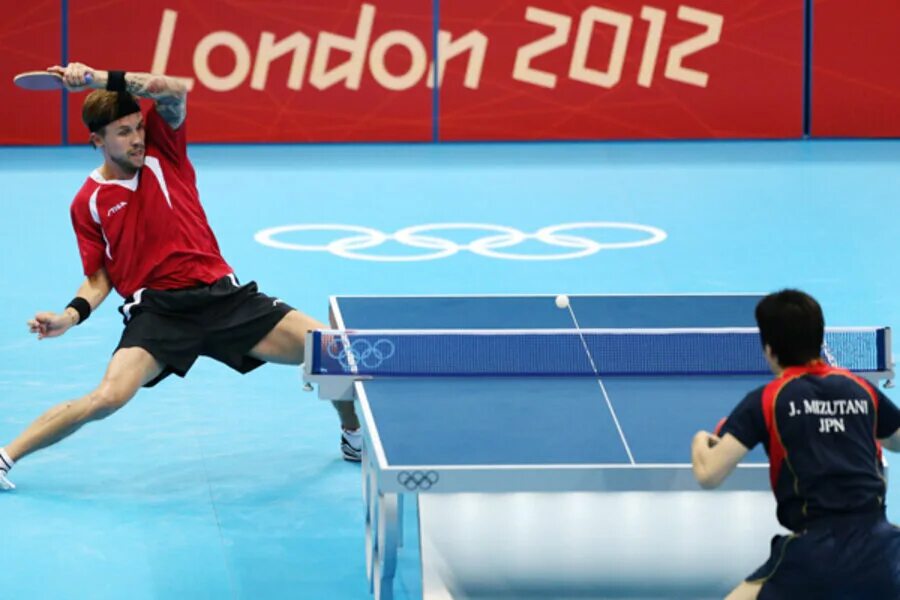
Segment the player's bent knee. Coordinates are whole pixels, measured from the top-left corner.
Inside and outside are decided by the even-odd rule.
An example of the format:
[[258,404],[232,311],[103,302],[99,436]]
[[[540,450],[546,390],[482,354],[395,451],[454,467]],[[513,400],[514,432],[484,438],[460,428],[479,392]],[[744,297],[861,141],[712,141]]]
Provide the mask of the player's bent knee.
[[133,397],[134,392],[123,390],[111,385],[103,384],[88,395],[90,407],[90,418],[96,420],[106,418],[124,406]]

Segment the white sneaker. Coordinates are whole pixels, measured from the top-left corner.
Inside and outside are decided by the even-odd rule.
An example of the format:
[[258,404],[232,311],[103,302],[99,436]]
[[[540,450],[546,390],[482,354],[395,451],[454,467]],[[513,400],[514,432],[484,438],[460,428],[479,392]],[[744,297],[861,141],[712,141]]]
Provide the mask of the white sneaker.
[[344,460],[351,462],[361,462],[362,436],[358,429],[353,431],[342,430],[341,441],[341,449]]
[[8,479],[4,473],[0,472],[0,490],[12,490],[16,488],[15,484],[14,484]]

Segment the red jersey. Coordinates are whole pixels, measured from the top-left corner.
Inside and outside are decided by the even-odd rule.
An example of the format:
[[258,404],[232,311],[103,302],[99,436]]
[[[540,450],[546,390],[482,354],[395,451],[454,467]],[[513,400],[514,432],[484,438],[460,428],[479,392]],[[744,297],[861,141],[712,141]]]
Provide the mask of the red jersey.
[[186,154],[186,124],[174,131],[159,115],[154,106],[145,115],[145,165],[129,180],[104,180],[98,170],[93,171],[72,201],[71,214],[85,274],[89,276],[104,266],[116,291],[125,299],[143,288],[159,290],[182,288],[208,284],[232,272],[222,256],[199,199],[195,171]]

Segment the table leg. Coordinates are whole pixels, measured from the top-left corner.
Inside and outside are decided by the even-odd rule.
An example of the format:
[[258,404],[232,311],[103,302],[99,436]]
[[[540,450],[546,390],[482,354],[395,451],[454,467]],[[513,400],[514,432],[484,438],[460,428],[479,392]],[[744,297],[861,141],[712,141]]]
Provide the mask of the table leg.
[[375,537],[373,549],[373,579],[375,600],[391,600],[393,596],[393,580],[396,571],[399,535],[398,494],[378,494],[375,501],[376,507]]
[[366,571],[370,594],[374,591],[374,580],[375,576],[374,569],[375,551],[377,544],[377,506],[374,489],[377,489],[374,479],[374,469],[368,459],[368,454],[366,450],[366,444],[363,444],[361,468],[362,466],[362,487],[365,510],[365,537]]
[[404,509],[404,494],[397,494],[397,547],[402,549],[404,541],[404,525],[403,521]]

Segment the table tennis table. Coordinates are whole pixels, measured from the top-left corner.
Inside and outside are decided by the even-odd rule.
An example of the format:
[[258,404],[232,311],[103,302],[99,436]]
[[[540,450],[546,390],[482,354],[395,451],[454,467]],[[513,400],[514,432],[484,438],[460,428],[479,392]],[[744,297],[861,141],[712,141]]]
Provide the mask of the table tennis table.
[[[635,521],[624,514],[641,505],[639,519],[698,523],[714,518],[717,507],[740,522],[726,530],[709,525],[720,536],[741,536],[751,529],[754,547],[777,532],[765,454],[755,448],[716,493],[700,491],[690,467],[690,442],[696,430],[711,430],[748,391],[772,379],[764,365],[740,372],[678,374],[653,372],[594,374],[577,365],[578,375],[566,372],[573,359],[560,360],[559,373],[518,375],[514,370],[460,375],[439,367],[474,347],[447,347],[435,373],[380,372],[405,333],[475,331],[487,336],[474,341],[476,349],[508,332],[531,331],[543,345],[545,338],[574,332],[631,330],[680,334],[690,329],[705,333],[728,329],[752,334],[752,353],[760,355],[753,313],[761,294],[723,295],[572,295],[567,309],[556,308],[553,296],[343,296],[330,298],[330,321],[340,337],[377,329],[377,337],[354,342],[343,337],[324,342],[312,334],[303,378],[318,385],[320,398],[355,400],[363,431],[363,490],[366,503],[367,567],[370,584],[376,598],[391,598],[402,531],[403,496],[474,494],[600,494],[596,512],[608,513],[602,530],[611,532]],[[875,328],[864,344],[865,360],[853,369],[874,381],[892,378],[889,328]],[[619,577],[622,572],[647,570],[640,555],[597,567],[595,577]],[[677,541],[663,553],[683,567],[690,553]],[[491,356],[517,354],[516,338],[510,346],[488,346]],[[767,545],[754,548],[758,561],[740,568],[747,574],[766,558]],[[580,332],[574,344],[592,353]],[[712,573],[721,567],[710,563],[696,568]],[[347,345],[341,354],[330,349],[342,339]],[[659,541],[642,541],[645,555]],[[427,525],[420,514],[420,545]],[[385,334],[401,335],[385,343]],[[618,543],[632,543],[628,533]]]

